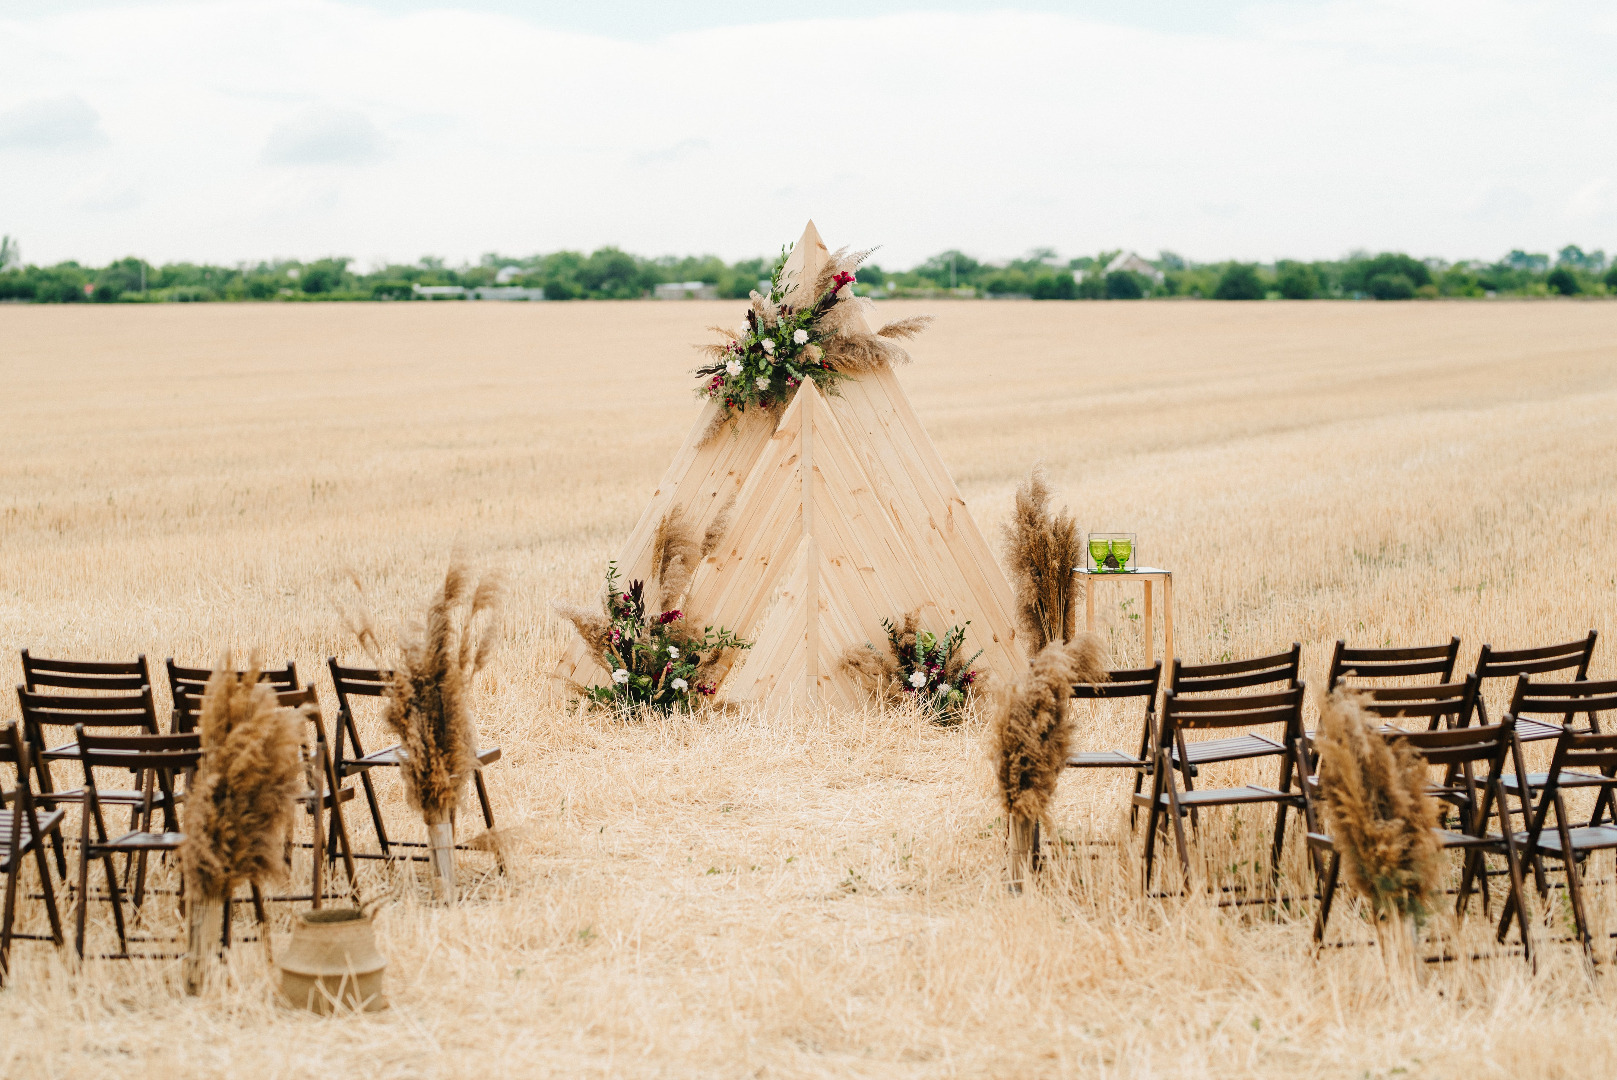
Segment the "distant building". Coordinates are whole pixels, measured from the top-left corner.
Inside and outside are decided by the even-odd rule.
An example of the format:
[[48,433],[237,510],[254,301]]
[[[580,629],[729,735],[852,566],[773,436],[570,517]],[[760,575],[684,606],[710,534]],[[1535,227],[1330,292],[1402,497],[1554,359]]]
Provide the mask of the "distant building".
[[1119,253],[1104,269],[1107,274],[1120,271],[1132,272],[1148,278],[1160,284],[1165,280],[1165,274],[1133,251]]
[[513,286],[483,286],[471,290],[470,297],[475,300],[516,301],[541,301],[545,299],[544,288]]
[[662,283],[656,285],[653,291],[653,298],[658,300],[719,299],[717,286],[699,281]]
[[462,286],[454,285],[440,285],[424,286],[417,283],[412,285],[412,292],[417,296],[423,299],[433,300],[440,299],[464,299],[467,290]]
[[499,270],[496,275],[495,282],[498,285],[506,285],[516,278],[523,275],[524,271],[520,266],[508,265]]

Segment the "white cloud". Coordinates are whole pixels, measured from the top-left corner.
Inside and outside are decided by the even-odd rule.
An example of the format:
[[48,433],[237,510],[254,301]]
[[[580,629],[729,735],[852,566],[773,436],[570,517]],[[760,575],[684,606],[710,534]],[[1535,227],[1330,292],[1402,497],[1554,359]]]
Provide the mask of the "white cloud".
[[269,134],[262,157],[266,163],[289,165],[348,165],[374,163],[387,155],[387,140],[373,122],[362,112],[352,109],[328,109],[313,105],[276,126]]
[[[1241,31],[1164,33],[1051,14],[925,12],[726,27],[634,42],[553,30],[521,18],[440,9],[396,15],[337,0],[248,0],[223,6],[156,0],[143,5],[3,21],[8,58],[0,73],[0,132],[75,132],[111,132],[94,159],[98,175],[142,178],[123,209],[87,210],[80,155],[6,152],[6,232],[23,236],[33,259],[147,257],[232,260],[279,254],[376,256],[436,252],[452,259],[614,243],[647,254],[711,251],[731,258],[775,251],[812,215],[832,243],[881,244],[884,265],[907,265],[950,246],[993,259],[1052,244],[1068,255],[1114,247],[1171,248],[1194,258],[1326,257],[1360,247],[1451,257],[1494,256],[1511,248],[1617,247],[1607,190],[1587,186],[1617,172],[1610,101],[1617,100],[1616,24],[1589,0],[1546,0],[1527,9],[1503,0],[1340,0],[1308,7],[1254,8]],[[81,105],[78,123],[5,124],[16,110],[71,98]]]
[[71,94],[54,97],[32,99],[0,112],[0,148],[19,148],[35,150],[65,150],[99,146],[107,141],[105,133],[101,130],[99,113],[80,97]]

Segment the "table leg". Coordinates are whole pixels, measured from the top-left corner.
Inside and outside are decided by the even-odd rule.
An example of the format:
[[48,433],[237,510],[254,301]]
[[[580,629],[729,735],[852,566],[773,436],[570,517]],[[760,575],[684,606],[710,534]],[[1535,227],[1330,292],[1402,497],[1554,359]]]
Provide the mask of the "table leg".
[[1153,581],[1146,577],[1143,581],[1144,591],[1145,667],[1150,667],[1154,661],[1154,619],[1153,596]]
[[1173,613],[1172,606],[1173,590],[1171,574],[1164,575],[1164,596],[1163,600],[1165,627],[1165,662],[1171,664],[1175,655],[1173,637]]
[[1084,579],[1086,599],[1086,632],[1094,633],[1095,615],[1095,607],[1093,591],[1094,575],[1085,575]]

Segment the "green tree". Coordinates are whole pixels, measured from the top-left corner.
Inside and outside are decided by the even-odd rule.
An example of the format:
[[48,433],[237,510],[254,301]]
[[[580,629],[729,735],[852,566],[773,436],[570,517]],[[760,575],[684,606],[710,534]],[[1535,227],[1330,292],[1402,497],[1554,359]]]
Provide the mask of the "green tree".
[[1604,282],[1609,291],[1617,292],[1617,263],[1614,263],[1612,267],[1605,273]]
[[1564,296],[1570,296],[1578,294],[1582,289],[1577,277],[1567,265],[1563,264],[1550,271],[1546,278],[1545,283],[1551,291]]
[[101,269],[95,276],[93,299],[98,302],[116,302],[126,293],[137,293],[142,291],[147,269],[146,264],[141,260],[131,256],[114,262]]
[[1402,273],[1379,273],[1367,279],[1365,291],[1378,300],[1407,300],[1414,298],[1416,286],[1409,276]]
[[1128,271],[1118,270],[1105,275],[1105,294],[1107,299],[1116,300],[1133,300],[1142,298],[1145,294],[1145,290],[1138,275]]
[[1297,300],[1313,299],[1318,296],[1321,288],[1319,277],[1313,268],[1306,264],[1292,261],[1281,262],[1278,268],[1277,288],[1284,299]]
[[299,286],[306,295],[321,295],[341,290],[346,283],[348,263],[352,260],[346,258],[325,258],[303,266],[299,279]]
[[1213,294],[1214,299],[1225,300],[1262,300],[1266,291],[1260,278],[1256,264],[1231,263],[1225,269],[1219,279]]
[[1034,300],[1070,300],[1078,298],[1078,286],[1070,271],[1060,270],[1038,274],[1032,280],[1030,292]]

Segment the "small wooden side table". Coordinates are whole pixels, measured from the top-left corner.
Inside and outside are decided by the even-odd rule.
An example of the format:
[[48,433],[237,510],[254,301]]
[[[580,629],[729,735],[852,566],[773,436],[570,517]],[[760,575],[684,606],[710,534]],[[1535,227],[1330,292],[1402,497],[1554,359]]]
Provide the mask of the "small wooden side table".
[[1162,603],[1164,619],[1164,657],[1170,664],[1174,656],[1172,600],[1173,593],[1172,572],[1161,568],[1143,567],[1131,571],[1113,572],[1098,572],[1081,567],[1073,571],[1086,580],[1086,630],[1093,632],[1095,625],[1095,605],[1093,585],[1098,581],[1122,581],[1139,580],[1143,582],[1144,592],[1143,612],[1145,624],[1145,666],[1150,666],[1154,661],[1155,620],[1153,599],[1154,583],[1160,582],[1162,589]]

